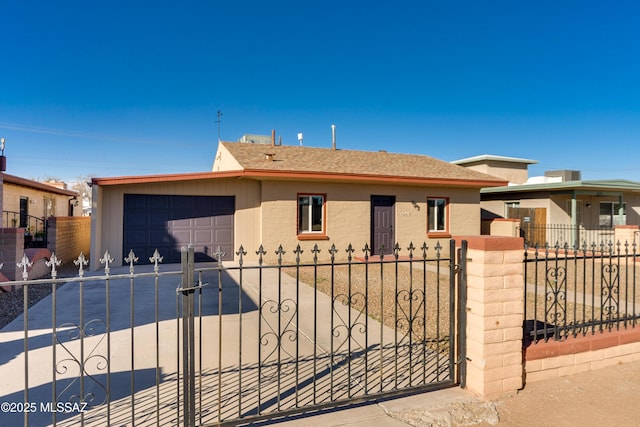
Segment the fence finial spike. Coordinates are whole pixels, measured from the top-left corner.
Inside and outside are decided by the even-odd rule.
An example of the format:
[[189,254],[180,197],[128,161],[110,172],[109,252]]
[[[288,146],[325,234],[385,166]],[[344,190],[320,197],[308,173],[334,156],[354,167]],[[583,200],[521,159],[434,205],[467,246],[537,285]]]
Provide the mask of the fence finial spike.
[[125,260],[125,262],[129,263],[129,269],[131,274],[135,273],[134,272],[134,263],[138,261],[139,258],[135,255],[134,251],[131,249],[128,255],[124,260]]
[[28,278],[28,271],[27,271],[33,264],[29,259],[25,252],[20,262],[16,265],[24,270],[22,274],[23,280],[27,280]]
[[58,259],[56,255],[52,252],[50,259],[48,261],[44,261],[46,266],[51,268],[51,275],[54,280],[57,276],[57,272],[56,267],[61,265],[61,260]]
[[369,257],[370,249],[368,243],[365,243],[365,245],[363,249],[362,250],[364,254],[365,263],[367,261]]
[[76,265],[79,266],[79,272],[78,270],[79,277],[83,277],[84,275],[84,266],[88,265],[88,261],[85,257],[82,251],[81,252],[77,259],[72,262]]
[[158,250],[159,249],[155,249],[152,257],[148,258],[150,262],[154,263],[154,272],[158,273],[159,269],[159,265],[158,264],[162,262],[163,258],[160,254]]
[[277,256],[278,254],[278,265],[282,265],[283,260],[283,256],[286,252],[283,248],[282,244],[281,246],[280,244],[278,248],[275,253]]
[[223,252],[220,245],[217,245],[216,252],[212,254],[214,255],[218,265],[222,265],[222,259],[226,254],[226,252]]
[[331,255],[331,262],[333,263],[335,260],[335,255],[338,251],[338,250],[335,245],[336,244],[332,244],[329,250],[329,252]]
[[100,263],[105,265],[105,274],[108,275],[110,270],[109,264],[113,263],[115,261],[111,256],[108,250],[108,248],[101,259],[100,258]]
[[314,263],[317,263],[318,259],[318,253],[321,251],[316,243],[312,249],[311,251],[314,255],[314,259],[313,257]]
[[302,249],[300,244],[297,244],[297,245],[293,252],[296,256],[296,263],[299,264],[300,264],[300,255],[304,252]]
[[355,251],[351,243],[349,243],[347,248],[346,251],[348,255],[347,258],[349,263],[350,262],[352,261],[352,255]]

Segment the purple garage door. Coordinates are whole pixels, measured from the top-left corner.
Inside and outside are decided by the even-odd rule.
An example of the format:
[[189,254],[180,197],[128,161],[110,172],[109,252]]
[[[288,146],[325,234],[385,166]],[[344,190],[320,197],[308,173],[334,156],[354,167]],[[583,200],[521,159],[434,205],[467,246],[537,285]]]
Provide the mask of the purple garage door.
[[125,194],[124,201],[123,254],[128,254],[132,249],[141,263],[147,263],[156,248],[164,258],[163,262],[180,262],[180,248],[190,244],[195,247],[196,261],[212,261],[216,259],[214,254],[219,246],[224,255],[222,260],[232,260],[234,251],[233,237],[235,202],[234,196],[189,196]]

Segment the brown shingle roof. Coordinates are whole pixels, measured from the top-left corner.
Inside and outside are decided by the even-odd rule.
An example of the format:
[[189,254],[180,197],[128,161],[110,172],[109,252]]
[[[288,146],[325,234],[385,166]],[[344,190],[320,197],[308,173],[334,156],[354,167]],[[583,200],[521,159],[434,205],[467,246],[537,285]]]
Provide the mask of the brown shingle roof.
[[[479,183],[479,186],[492,186],[507,185],[504,180],[459,166],[428,156],[390,153],[382,151],[377,152],[292,146],[277,146],[243,143],[222,142],[222,144],[245,170],[314,173],[337,175],[347,175],[410,178],[421,180],[471,181]],[[267,159],[267,153],[274,154],[272,161]]]

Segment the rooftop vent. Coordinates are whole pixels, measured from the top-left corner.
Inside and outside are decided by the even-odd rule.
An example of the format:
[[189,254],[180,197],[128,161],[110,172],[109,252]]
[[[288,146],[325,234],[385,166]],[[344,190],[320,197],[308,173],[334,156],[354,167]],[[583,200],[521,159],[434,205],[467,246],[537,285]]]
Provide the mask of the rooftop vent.
[[573,181],[577,181],[581,180],[581,172],[576,170],[558,170],[554,171],[545,171],[544,176],[547,177],[558,177],[562,179],[562,182]]

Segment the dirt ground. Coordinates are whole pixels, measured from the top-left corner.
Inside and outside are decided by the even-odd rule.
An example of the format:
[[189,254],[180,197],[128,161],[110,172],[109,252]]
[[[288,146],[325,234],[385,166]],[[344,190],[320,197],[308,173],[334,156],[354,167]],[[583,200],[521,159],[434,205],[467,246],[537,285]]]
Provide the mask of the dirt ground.
[[498,424],[482,423],[476,425],[483,427],[492,425],[507,426],[578,426],[582,427],[593,426],[640,426],[640,405],[638,401],[640,394],[640,362],[633,362],[604,368],[586,373],[527,384],[524,389],[516,394],[495,401],[499,420]]

